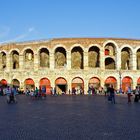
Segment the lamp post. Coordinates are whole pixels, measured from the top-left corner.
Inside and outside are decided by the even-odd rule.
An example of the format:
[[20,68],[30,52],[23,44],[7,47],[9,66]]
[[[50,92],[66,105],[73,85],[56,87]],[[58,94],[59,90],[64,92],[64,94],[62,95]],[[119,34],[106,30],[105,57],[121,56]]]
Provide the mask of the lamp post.
[[121,68],[119,71],[120,84],[119,94],[120,93],[122,93],[122,85],[121,81],[122,77]]

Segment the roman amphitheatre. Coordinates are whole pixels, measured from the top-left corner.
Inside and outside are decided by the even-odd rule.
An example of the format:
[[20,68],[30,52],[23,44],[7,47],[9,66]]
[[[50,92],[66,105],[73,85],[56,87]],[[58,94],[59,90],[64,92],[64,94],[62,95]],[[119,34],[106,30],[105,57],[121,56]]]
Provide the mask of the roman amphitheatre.
[[93,86],[97,89],[100,87],[108,86],[109,84],[113,84],[114,88],[117,89],[122,88],[124,92],[127,86],[131,86],[133,88],[140,84],[140,40],[127,39],[111,38],[59,38],[57,39],[43,40],[22,42],[18,42],[2,44],[0,46],[0,82],[1,86],[5,86],[8,84],[16,86],[23,89],[28,88],[33,88],[41,86],[46,86],[46,94],[50,94],[51,87],[56,87],[57,92],[63,92],[67,93],[74,88],[81,88],[84,92],[86,94],[89,86]]

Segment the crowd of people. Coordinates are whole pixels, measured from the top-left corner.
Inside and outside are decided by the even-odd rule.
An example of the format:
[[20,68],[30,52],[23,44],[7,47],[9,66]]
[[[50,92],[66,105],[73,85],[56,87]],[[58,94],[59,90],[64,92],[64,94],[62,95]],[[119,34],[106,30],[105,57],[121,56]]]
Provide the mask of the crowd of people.
[[[10,102],[12,100],[16,102],[16,95],[21,93],[31,97],[33,99],[37,98],[41,98],[43,99],[45,98],[47,94],[46,87],[44,86],[37,88],[37,86],[34,90],[34,88],[27,88],[24,90],[19,90],[19,88],[15,86],[6,85],[8,86],[4,87],[1,87],[0,85],[0,95],[7,95],[7,102]],[[113,85],[109,85],[108,87],[103,87],[105,88],[99,87],[98,89],[92,86],[89,86],[87,93],[88,95],[92,95],[101,94],[107,97],[108,101],[112,101],[110,102],[114,104],[116,103],[115,96],[118,92],[114,89]],[[138,86],[134,89],[136,90],[132,90],[130,86],[127,89],[126,93],[128,98],[128,103],[131,103],[132,101],[131,97],[134,96],[134,102],[139,102],[140,98],[140,87]],[[84,89],[83,91],[82,87],[75,88],[73,87],[71,91],[69,88],[68,93],[66,93],[63,91],[61,95],[69,94],[70,95],[84,95]],[[53,89],[52,86],[49,94],[52,95],[59,95],[55,87]]]

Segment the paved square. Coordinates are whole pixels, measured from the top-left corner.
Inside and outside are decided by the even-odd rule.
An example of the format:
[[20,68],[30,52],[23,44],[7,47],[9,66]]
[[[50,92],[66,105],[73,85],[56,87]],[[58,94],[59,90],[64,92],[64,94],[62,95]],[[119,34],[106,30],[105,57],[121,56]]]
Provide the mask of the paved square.
[[33,100],[29,97],[22,95],[18,95],[18,104],[6,104],[6,97],[0,97],[0,140],[140,140],[140,103],[127,104],[127,98],[122,97],[118,96],[116,98],[117,104],[110,104],[104,96],[59,96],[55,97],[49,96],[44,100]]

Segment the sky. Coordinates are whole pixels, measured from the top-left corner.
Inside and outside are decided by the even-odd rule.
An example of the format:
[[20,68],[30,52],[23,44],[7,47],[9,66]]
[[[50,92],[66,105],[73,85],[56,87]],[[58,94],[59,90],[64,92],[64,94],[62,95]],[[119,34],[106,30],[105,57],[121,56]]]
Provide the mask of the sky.
[[0,44],[10,42],[18,42],[25,41],[46,39],[61,38],[69,38],[91,37],[95,38],[102,37],[121,38],[140,39],[140,0],[0,0]]

